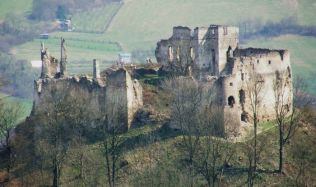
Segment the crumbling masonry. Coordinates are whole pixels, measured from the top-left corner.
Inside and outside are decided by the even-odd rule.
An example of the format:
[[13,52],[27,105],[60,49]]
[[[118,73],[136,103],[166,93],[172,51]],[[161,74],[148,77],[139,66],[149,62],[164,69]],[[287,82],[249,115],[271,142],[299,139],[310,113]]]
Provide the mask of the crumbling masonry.
[[199,27],[192,30],[187,27],[173,27],[173,34],[169,39],[161,41],[157,43],[156,54],[157,61],[162,65],[162,70],[166,72],[177,72],[187,76],[193,74],[199,80],[206,82],[212,82],[217,93],[216,99],[223,109],[224,115],[228,115],[240,123],[250,121],[251,107],[247,83],[253,74],[262,75],[262,90],[260,94],[262,97],[259,104],[260,108],[260,112],[258,117],[260,121],[266,121],[275,118],[275,103],[273,85],[275,78],[281,75],[286,79],[285,93],[284,97],[287,102],[283,104],[290,110],[292,107],[292,72],[290,62],[290,56],[288,50],[278,50],[251,48],[242,49],[238,47],[239,39],[239,28],[230,26],[211,25],[208,27]]
[[142,88],[137,80],[133,80],[129,73],[123,68],[113,70],[109,69],[103,76],[100,73],[99,65],[98,61],[93,60],[93,77],[85,76],[80,77],[74,76],[68,76],[67,69],[67,57],[65,45],[65,41],[62,37],[61,42],[61,57],[59,63],[57,59],[50,55],[47,48],[42,44],[41,52],[42,70],[40,78],[35,83],[34,102],[31,115],[33,116],[41,112],[46,105],[50,102],[48,98],[51,98],[52,94],[67,92],[71,93],[72,97],[77,97],[79,98],[85,96],[90,106],[86,106],[87,110],[91,110],[91,114],[95,112],[100,114],[104,117],[106,116],[110,118],[111,113],[110,110],[115,104],[120,111],[120,130],[126,131],[130,128],[134,115],[143,104],[142,95]]

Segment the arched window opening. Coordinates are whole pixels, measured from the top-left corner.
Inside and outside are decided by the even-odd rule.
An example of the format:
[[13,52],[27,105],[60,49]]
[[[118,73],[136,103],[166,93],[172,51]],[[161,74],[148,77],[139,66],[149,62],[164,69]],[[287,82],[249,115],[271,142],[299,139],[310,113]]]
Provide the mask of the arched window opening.
[[244,80],[244,73],[241,73],[241,80]]
[[168,57],[169,61],[172,61],[173,59],[173,50],[172,46],[169,46],[168,49]]
[[245,92],[242,88],[239,92],[239,100],[240,104],[244,104],[245,103],[246,95],[245,97]]
[[247,114],[243,112],[241,115],[241,121],[246,122],[247,120]]
[[235,103],[235,100],[233,96],[229,96],[228,99],[228,105],[231,107],[233,107]]

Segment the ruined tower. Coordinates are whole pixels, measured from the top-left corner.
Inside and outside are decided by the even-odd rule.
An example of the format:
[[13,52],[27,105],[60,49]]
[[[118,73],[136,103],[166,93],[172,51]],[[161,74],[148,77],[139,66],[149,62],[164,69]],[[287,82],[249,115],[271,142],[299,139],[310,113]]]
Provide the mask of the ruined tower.
[[30,117],[43,114],[44,110],[50,114],[56,112],[49,107],[56,101],[55,97],[58,96],[57,102],[63,102],[64,96],[67,95],[77,98],[83,98],[87,101],[84,104],[86,109],[94,115],[96,122],[99,123],[101,118],[104,120],[119,120],[114,124],[122,131],[127,131],[131,126],[135,114],[143,105],[142,87],[137,79],[133,79],[129,72],[125,68],[115,69],[109,69],[101,75],[98,61],[94,58],[93,63],[93,77],[89,76],[68,76],[66,69],[67,58],[65,46],[65,41],[62,37],[61,42],[61,58],[59,62],[60,72],[57,72],[58,60],[48,54],[48,50],[44,48],[44,44],[41,45],[41,57],[43,65],[41,76],[38,80],[34,81],[34,99],[32,111]]
[[238,27],[215,25],[211,25],[208,27],[196,27],[192,33],[189,27],[174,27],[172,36],[168,39],[159,41],[155,52],[157,60],[162,66],[162,71],[171,73],[178,72],[181,66],[173,66],[179,62],[190,57],[193,63],[191,64],[193,73],[195,78],[211,87],[216,94],[215,98],[216,102],[223,110],[224,118],[231,118],[236,125],[239,126],[250,121],[252,111],[251,100],[249,92],[251,81],[257,76],[261,78],[254,82],[259,83],[262,88],[260,95],[260,114],[257,115],[257,119],[261,121],[273,120],[275,117],[274,109],[275,105],[274,84],[275,80],[284,80],[284,107],[290,111],[293,106],[293,97],[292,74],[290,59],[290,54],[288,50],[280,49],[240,48],[238,45],[239,41],[238,37],[239,31]]
[[50,54],[47,48],[45,48],[43,41],[41,44],[41,56],[42,66],[40,78],[44,79],[45,78],[49,78],[54,77],[57,71],[57,65],[58,67],[57,59],[50,55]]
[[66,69],[67,61],[67,55],[65,45],[65,39],[63,38],[61,38],[61,47],[60,51],[61,49],[60,54],[61,54],[60,61],[60,73],[61,77],[62,77],[66,76],[67,72],[67,67]]
[[95,59],[93,59],[93,79],[96,80],[100,78],[100,71],[99,62]]
[[194,41],[194,47],[196,52],[196,56],[195,61],[198,65],[201,70],[208,70],[213,75],[219,75],[224,69],[228,60],[228,56],[232,56],[233,51],[237,48],[239,40],[238,37],[239,33],[239,29],[237,27],[227,26],[211,25],[208,27],[198,27],[194,29],[193,39]]
[[157,43],[156,53],[157,61],[163,65],[168,70],[167,66],[171,67],[172,71],[174,71],[174,67],[179,68],[187,68],[183,65],[189,65],[188,67],[194,66],[193,69],[197,69],[205,71],[211,75],[216,76],[222,73],[230,56],[232,57],[234,51],[238,46],[239,38],[238,40],[239,30],[237,27],[227,26],[211,25],[208,27],[196,27],[193,32],[189,27],[174,27],[172,36],[167,40],[162,40]]

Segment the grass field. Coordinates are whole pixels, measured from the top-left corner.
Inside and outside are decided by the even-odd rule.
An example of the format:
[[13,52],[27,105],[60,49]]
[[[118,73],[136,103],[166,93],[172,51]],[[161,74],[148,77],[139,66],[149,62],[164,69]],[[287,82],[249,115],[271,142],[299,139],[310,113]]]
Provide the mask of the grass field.
[[[59,37],[63,36],[67,39],[82,40],[90,41],[96,45],[101,41],[113,41],[118,42],[125,52],[130,52],[136,49],[146,50],[155,48],[156,42],[161,39],[170,37],[172,31],[172,27],[176,25],[186,25],[191,27],[200,26],[206,26],[210,24],[231,24],[236,25],[240,22],[251,19],[259,19],[263,21],[277,21],[290,16],[297,16],[300,24],[312,25],[316,25],[316,10],[315,12],[316,5],[313,0],[301,0],[296,4],[289,0],[276,1],[272,0],[259,1],[255,0],[241,0],[237,1],[219,0],[199,0],[195,1],[185,0],[175,0],[171,1],[167,0],[130,0],[124,2],[124,4],[112,21],[107,31],[102,34],[96,34],[108,25],[109,18],[117,11],[119,4],[114,4],[74,15],[73,20],[77,30],[85,31],[96,33],[90,33],[74,32],[68,33],[60,32],[52,33],[53,36]],[[114,55],[107,51],[101,56],[99,52],[88,49],[87,54],[90,60],[90,55],[96,58],[107,59],[113,59]],[[75,59],[85,59],[81,50],[74,49],[73,55]],[[23,57],[29,59],[33,51],[24,51],[16,54],[19,57]],[[22,48],[26,47],[30,50],[37,48],[38,44],[33,42],[22,46]]]
[[[80,38],[66,38],[66,44],[68,59],[70,61],[90,61],[95,58],[103,60],[107,60],[116,58],[118,53],[122,50],[117,43],[108,41],[96,40],[90,39],[88,40]],[[59,59],[60,51],[60,38],[52,36],[47,40],[34,39],[35,40],[16,47],[11,50],[12,53],[15,54],[18,59],[40,60],[40,45],[41,41],[43,41],[51,54],[52,55]]]
[[291,56],[291,62],[294,76],[300,76],[306,78],[308,82],[309,86],[308,92],[316,96],[316,84],[313,79],[316,74],[316,62],[314,54],[316,54],[316,37],[307,37],[291,35],[286,35],[275,38],[271,39],[260,39],[249,42],[247,45],[248,46],[266,48],[272,48],[289,49]]
[[[253,0],[241,0],[237,1],[219,0],[199,0],[195,1],[187,0],[175,0],[171,1],[167,0],[127,0],[112,21],[108,30],[104,33],[64,32],[57,32],[51,33],[51,39],[45,41],[52,54],[58,57],[59,53],[59,37],[65,37],[67,41],[68,56],[69,62],[76,61],[85,61],[89,63],[94,57],[101,61],[105,60],[109,61],[117,59],[117,54],[123,51],[128,52],[139,49],[144,50],[154,49],[158,40],[170,37],[172,32],[172,27],[176,25],[186,25],[191,27],[200,26],[206,26],[210,24],[231,24],[236,25],[240,22],[251,19],[260,19],[263,21],[277,21],[290,16],[297,16],[300,24],[307,25],[316,25],[316,2],[313,0],[282,0],[278,1],[270,0],[261,1]],[[292,59],[294,75],[302,75],[308,79],[309,73],[315,73],[315,62],[312,55],[315,54],[316,39],[311,37],[291,36],[283,36],[269,40],[258,39],[248,43],[248,46],[258,47],[279,48],[285,48],[290,50]],[[108,25],[109,17],[117,10],[118,4],[113,4],[109,7],[101,7],[91,11],[74,15],[73,21],[78,30],[93,32],[99,32]],[[12,49],[12,53],[20,58],[31,60],[39,59],[40,40],[33,41],[16,47]],[[77,63],[69,66],[78,68],[74,72],[84,72],[89,66],[84,63],[80,64]],[[314,83],[310,81],[311,85],[310,92],[316,95],[316,87]]]
[[32,4],[33,0],[0,0],[0,21],[5,18],[6,14],[11,13],[21,14],[25,14],[32,10]]
[[[173,26],[184,25],[193,27],[198,26],[206,26],[210,24],[222,24],[237,23],[249,17],[253,18],[259,16],[267,20],[272,18],[278,20],[291,15],[287,10],[277,10],[281,3],[277,1],[266,1],[244,0],[239,1],[205,0],[192,1],[188,0],[177,0],[173,1],[165,0],[153,0],[149,1],[145,0],[132,0],[125,3],[121,10],[115,18],[107,33],[108,37],[111,37],[115,40],[124,41],[130,49],[144,48],[153,47],[159,39],[166,38],[171,36]],[[128,35],[125,33],[128,28]],[[239,8],[231,8],[233,7],[241,7]]]
[[0,93],[0,98],[4,105],[10,105],[17,104],[19,106],[20,110],[18,119],[17,123],[22,122],[28,115],[29,117],[30,111],[31,113],[33,103],[32,100],[24,99],[19,98],[6,95],[7,94]]
[[105,31],[107,27],[110,23],[113,17],[117,12],[121,6],[121,4],[117,2],[114,2],[110,4],[103,7],[96,8],[88,11],[75,14],[72,18],[73,23],[76,31],[81,32],[96,32],[100,33]]

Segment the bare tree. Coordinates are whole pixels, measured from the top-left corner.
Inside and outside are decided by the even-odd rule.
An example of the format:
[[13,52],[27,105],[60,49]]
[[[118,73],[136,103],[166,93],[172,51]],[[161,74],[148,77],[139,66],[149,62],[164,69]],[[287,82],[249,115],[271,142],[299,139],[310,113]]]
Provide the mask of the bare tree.
[[293,162],[293,166],[294,166],[296,170],[294,177],[296,186],[312,186],[316,182],[314,169],[315,171],[315,164],[311,166],[311,163],[316,163],[316,155],[315,157],[316,148],[314,145],[315,141],[314,137],[312,137],[316,135],[309,135],[297,133],[293,138],[293,141],[291,141],[290,153],[295,162]]
[[249,77],[246,82],[246,92],[248,96],[251,110],[251,116],[254,129],[253,133],[254,131],[253,152],[253,165],[251,174],[255,174],[257,167],[257,163],[258,159],[257,154],[257,128],[259,121],[258,117],[260,112],[260,103],[262,100],[262,91],[264,83],[262,75],[255,72],[256,71],[251,71],[249,75]]
[[[279,136],[279,165],[278,172],[282,173],[283,169],[284,155],[284,147],[289,141],[293,136],[298,126],[300,118],[302,115],[303,110],[297,110],[296,107],[292,107],[292,103],[293,103],[292,99],[291,86],[292,82],[288,74],[290,72],[276,72],[276,77],[274,81],[273,87],[275,100],[275,107],[274,105],[275,111],[276,121],[278,126]],[[293,92],[298,94],[298,91]],[[301,84],[304,85],[304,83]]]
[[0,101],[0,151],[4,151],[4,159],[6,163],[6,170],[8,174],[8,180],[10,180],[10,173],[13,166],[13,148],[12,139],[14,128],[20,115],[19,115],[21,111],[21,106],[17,103],[7,103],[1,100]]
[[102,130],[101,128],[103,134],[102,141],[100,148],[105,160],[105,169],[108,185],[112,187],[116,186],[117,184],[118,175],[120,171],[126,164],[122,160],[122,153],[123,149],[122,145],[123,145],[126,139],[122,134],[123,127],[126,122],[124,118],[126,110],[123,106],[121,100],[122,102],[122,95],[118,94],[120,93],[118,89],[113,88],[119,92],[114,93],[107,102],[106,114],[103,120]]
[[36,126],[35,135],[35,140],[40,148],[36,149],[41,152],[36,153],[41,157],[44,164],[48,164],[53,179],[52,183],[54,187],[60,186],[61,184],[60,177],[61,179],[62,168],[70,145],[71,137],[69,134],[71,131],[70,125],[68,124],[70,111],[72,110],[72,105],[74,102],[72,94],[67,88],[67,85],[61,85],[57,86],[51,86],[50,94],[44,95],[45,99],[45,105],[43,105],[42,109],[37,116],[38,122],[40,125]]
[[[254,139],[251,135],[248,139],[241,144],[242,151],[245,156],[247,165],[247,180],[246,182],[248,187],[250,187],[254,186],[255,182],[256,182],[257,176],[255,172],[261,172],[260,171],[257,167],[256,171],[254,169],[254,152],[255,154],[254,147]],[[256,157],[258,166],[265,158],[262,156],[264,156],[263,152],[267,152],[269,144],[268,139],[269,141],[270,135],[271,134],[265,133],[261,133],[257,138]]]
[[71,131],[68,136],[70,136],[71,140],[70,145],[72,149],[72,153],[73,154],[69,155],[75,157],[72,159],[71,166],[77,171],[77,175],[74,178],[77,186],[87,186],[87,175],[86,170],[87,160],[85,151],[83,148],[87,141],[87,137],[91,128],[94,121],[93,119],[97,114],[96,110],[92,109],[90,102],[89,97],[87,93],[80,89],[76,89],[76,97],[73,97],[71,102],[72,110],[68,111],[67,120],[67,124],[71,127]]
[[195,166],[198,172],[204,177],[207,182],[209,187],[212,186],[214,187],[218,180],[219,176],[223,175],[225,167],[229,162],[233,156],[235,152],[232,145],[227,140],[228,136],[224,133],[224,137],[216,137],[216,135],[223,134],[222,130],[226,125],[230,125],[229,121],[229,117],[224,118],[221,106],[211,105],[206,106],[201,113],[200,119],[200,123],[203,124],[204,130],[205,135],[201,141],[200,145],[200,149],[195,160]]
[[203,100],[203,87],[196,82],[193,78],[183,77],[177,77],[164,81],[163,87],[168,90],[171,95],[172,100],[171,107],[171,126],[175,128],[180,130],[182,134],[182,140],[180,148],[181,148],[185,155],[185,161],[188,170],[191,183],[191,187],[193,184],[194,166],[193,164],[194,158],[198,150],[200,143],[201,125],[199,122],[199,115]]

